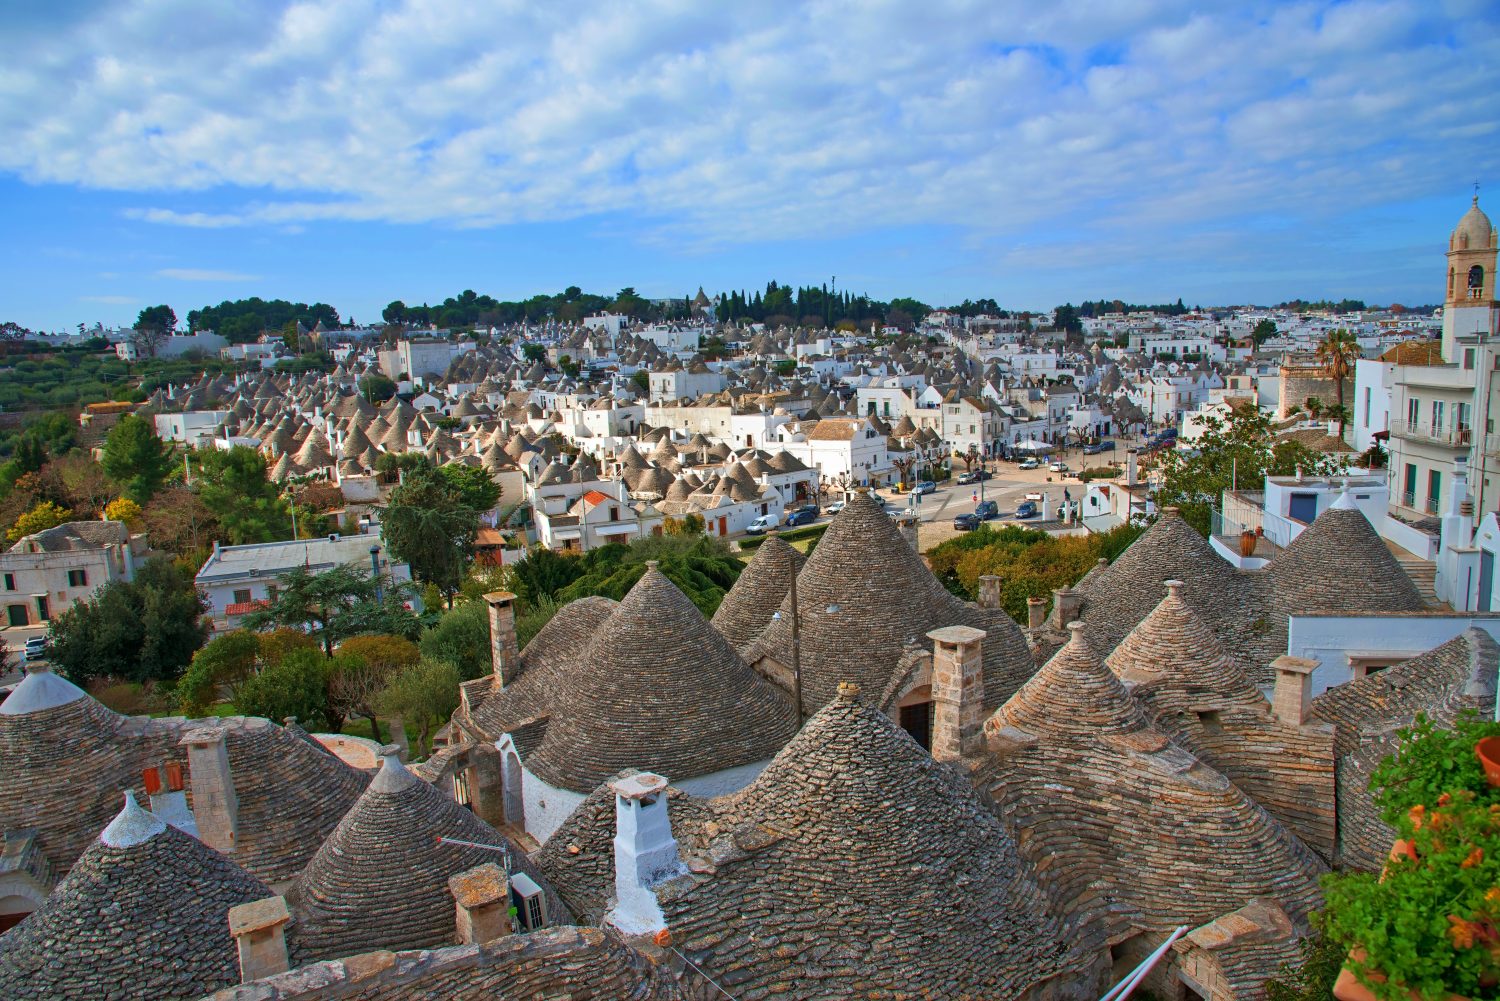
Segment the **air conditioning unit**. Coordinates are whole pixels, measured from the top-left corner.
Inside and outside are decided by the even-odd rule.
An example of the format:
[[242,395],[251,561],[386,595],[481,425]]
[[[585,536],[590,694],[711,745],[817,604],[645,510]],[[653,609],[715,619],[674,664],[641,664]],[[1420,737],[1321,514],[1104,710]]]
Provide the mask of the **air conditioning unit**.
[[537,931],[547,926],[547,910],[544,892],[526,873],[516,873],[510,879],[512,904],[516,909],[518,930]]

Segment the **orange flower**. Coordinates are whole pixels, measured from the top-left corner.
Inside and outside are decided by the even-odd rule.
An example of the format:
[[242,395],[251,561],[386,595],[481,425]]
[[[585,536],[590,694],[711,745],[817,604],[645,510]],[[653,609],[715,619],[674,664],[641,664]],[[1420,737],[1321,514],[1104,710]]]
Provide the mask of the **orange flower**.
[[1475,847],[1468,855],[1461,864],[1461,868],[1467,869],[1472,868],[1481,863],[1484,857],[1484,853],[1482,847]]
[[1412,824],[1414,829],[1420,829],[1422,825],[1423,817],[1426,811],[1426,807],[1420,803],[1410,808],[1409,813],[1409,819]]
[[1437,801],[1437,806],[1442,807],[1448,806],[1452,800],[1451,793],[1446,793],[1441,794]]
[[1447,919],[1451,923],[1448,932],[1455,949],[1468,949],[1473,947],[1475,938],[1475,925],[1455,915],[1448,915]]
[[1486,893],[1484,898],[1487,902],[1494,903],[1500,903],[1500,887],[1491,887]]

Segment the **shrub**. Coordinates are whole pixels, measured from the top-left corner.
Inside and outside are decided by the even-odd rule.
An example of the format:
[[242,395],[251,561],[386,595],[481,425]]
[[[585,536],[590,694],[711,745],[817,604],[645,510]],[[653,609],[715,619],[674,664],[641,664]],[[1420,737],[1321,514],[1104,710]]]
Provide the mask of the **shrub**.
[[288,653],[275,664],[268,665],[241,686],[236,697],[236,705],[245,715],[259,716],[278,722],[291,715],[305,722],[320,718],[329,724],[329,730],[337,730],[339,721],[330,719],[326,691],[331,661],[315,648],[296,650]]
[[1444,793],[1470,792],[1486,803],[1496,798],[1496,790],[1490,787],[1474,751],[1475,744],[1484,737],[1500,735],[1500,723],[1486,720],[1469,710],[1458,718],[1451,729],[1438,728],[1424,715],[1419,713],[1412,726],[1397,731],[1401,743],[1395,755],[1386,757],[1371,775],[1370,787],[1385,823],[1398,828],[1413,807],[1433,805]]
[[[457,605],[439,618],[436,624],[425,633],[420,642],[420,655],[430,659],[445,661],[457,669],[462,680],[471,680],[489,673],[491,668],[488,610],[484,600],[471,600]],[[517,620],[518,641],[524,647],[524,641],[520,639],[522,614]]]
[[233,700],[235,691],[244,681],[253,675],[261,652],[260,637],[249,631],[237,630],[216,637],[196,653],[176,688],[180,710],[187,716],[200,716],[209,705],[223,697]]
[[424,756],[430,752],[430,737],[433,729],[447,720],[458,707],[460,679],[457,670],[450,664],[425,658],[395,676],[377,701],[380,711],[391,716],[400,716],[406,723],[417,727],[419,752]]

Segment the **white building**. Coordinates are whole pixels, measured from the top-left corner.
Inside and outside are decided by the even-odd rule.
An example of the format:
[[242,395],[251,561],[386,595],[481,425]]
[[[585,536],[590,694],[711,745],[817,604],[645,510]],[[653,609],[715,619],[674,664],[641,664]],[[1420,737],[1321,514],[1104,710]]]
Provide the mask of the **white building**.
[[276,598],[282,575],[299,567],[318,573],[344,564],[370,570],[376,567],[398,583],[411,581],[410,565],[391,561],[381,539],[372,533],[351,536],[331,535],[314,539],[216,547],[195,576],[197,587],[210,603],[209,613],[217,630],[235,629],[240,618]]
[[178,413],[157,414],[154,419],[158,438],[183,443],[194,448],[206,446],[216,437],[215,430],[231,413],[227,410],[197,410]]
[[845,487],[887,485],[893,482],[894,468],[890,461],[886,437],[878,431],[868,416],[847,418],[825,418],[807,428],[801,423],[786,423],[778,429],[780,446],[809,467],[817,470],[824,485]]
[[116,521],[81,521],[66,523],[19,539],[7,550],[0,552],[0,605],[5,606],[2,625],[11,627],[43,624],[72,607],[76,602],[90,599],[107,582],[133,580],[137,563],[147,553],[145,536],[131,537],[124,523]]

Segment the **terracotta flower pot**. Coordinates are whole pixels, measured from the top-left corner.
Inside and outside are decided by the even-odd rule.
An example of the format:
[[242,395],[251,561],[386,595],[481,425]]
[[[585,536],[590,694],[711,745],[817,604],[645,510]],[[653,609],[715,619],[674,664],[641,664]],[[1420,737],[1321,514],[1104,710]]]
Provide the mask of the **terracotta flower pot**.
[[1483,767],[1489,784],[1493,787],[1500,787],[1500,736],[1492,736],[1480,740],[1475,746],[1475,753]]
[[[1376,995],[1360,982],[1347,962],[1335,982],[1332,991],[1333,997],[1339,1001],[1378,1001]],[[1349,961],[1353,962],[1362,961],[1366,955],[1363,949],[1356,948],[1350,951]],[[1461,995],[1448,994],[1446,1001],[1469,1001]],[[1371,973],[1368,978],[1379,983],[1385,983],[1385,978],[1377,973]],[[1409,996],[1415,1001],[1423,1001],[1412,991]]]
[[1257,542],[1257,538],[1254,532],[1246,530],[1241,533],[1239,544],[1239,549],[1241,557],[1249,557],[1254,554]]

